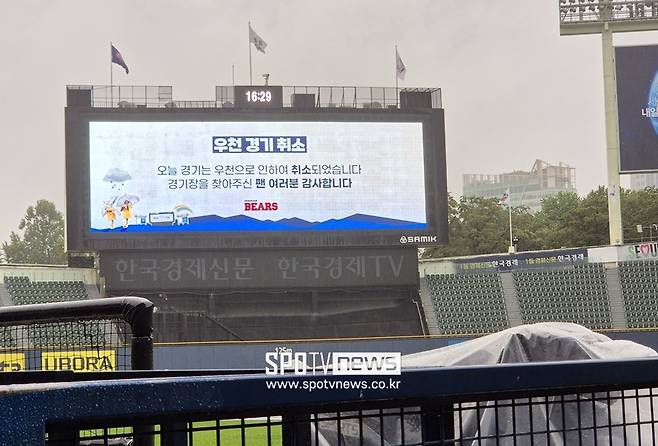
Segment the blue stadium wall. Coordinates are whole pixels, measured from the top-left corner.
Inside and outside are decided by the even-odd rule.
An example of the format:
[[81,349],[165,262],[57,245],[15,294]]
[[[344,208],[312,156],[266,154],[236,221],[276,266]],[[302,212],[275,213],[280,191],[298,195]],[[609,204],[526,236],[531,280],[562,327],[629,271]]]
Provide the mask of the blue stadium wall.
[[[359,352],[366,351],[401,352],[403,355],[440,348],[459,343],[474,338],[473,336],[457,336],[455,337],[409,338],[387,339],[295,342],[290,341],[253,343],[244,342],[228,343],[188,343],[156,345],[154,351],[154,365],[156,369],[251,369],[262,370],[265,366],[265,353],[273,351],[277,348],[289,348],[296,352]],[[634,341],[658,351],[658,332],[604,332],[605,335],[613,339]]]

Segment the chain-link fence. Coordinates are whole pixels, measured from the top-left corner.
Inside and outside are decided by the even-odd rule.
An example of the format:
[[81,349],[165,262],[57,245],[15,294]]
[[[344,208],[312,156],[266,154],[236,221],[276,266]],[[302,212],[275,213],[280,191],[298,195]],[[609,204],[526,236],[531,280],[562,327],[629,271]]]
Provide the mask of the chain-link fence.
[[43,371],[98,372],[152,368],[152,319],[153,305],[150,301],[140,298],[112,298],[105,299],[12,306],[0,308],[0,372],[39,370]]

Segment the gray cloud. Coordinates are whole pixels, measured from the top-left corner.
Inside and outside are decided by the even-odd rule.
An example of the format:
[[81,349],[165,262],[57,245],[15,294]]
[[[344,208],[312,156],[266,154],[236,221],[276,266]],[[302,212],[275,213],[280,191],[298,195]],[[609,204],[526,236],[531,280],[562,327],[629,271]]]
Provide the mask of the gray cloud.
[[122,183],[131,179],[131,175],[127,172],[121,169],[117,168],[112,168],[108,170],[103,179],[103,181],[108,182]]

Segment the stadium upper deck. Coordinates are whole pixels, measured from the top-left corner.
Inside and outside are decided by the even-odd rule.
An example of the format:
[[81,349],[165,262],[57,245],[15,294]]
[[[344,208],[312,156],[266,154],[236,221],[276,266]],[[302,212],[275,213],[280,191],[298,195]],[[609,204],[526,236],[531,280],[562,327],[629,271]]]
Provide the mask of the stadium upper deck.
[[[430,108],[441,109],[442,105],[441,88],[405,88],[377,87],[337,86],[281,86],[281,90],[283,108],[297,107],[301,98],[308,100],[309,96],[303,95],[313,95],[310,108],[337,108],[394,109],[404,105],[405,98],[416,93],[429,94],[431,101]],[[215,86],[215,100],[174,100],[172,86],[133,86],[115,85],[111,87],[106,85],[68,85],[66,91],[79,90],[88,90],[92,107],[103,108],[233,108],[236,102],[234,94],[235,86]],[[304,108],[308,108],[308,103],[303,103]]]

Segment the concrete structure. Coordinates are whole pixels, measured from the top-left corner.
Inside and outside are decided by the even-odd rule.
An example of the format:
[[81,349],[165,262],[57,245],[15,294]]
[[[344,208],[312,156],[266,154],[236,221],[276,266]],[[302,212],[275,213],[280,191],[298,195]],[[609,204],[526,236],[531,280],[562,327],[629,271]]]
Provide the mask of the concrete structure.
[[658,187],[658,173],[642,173],[640,174],[634,174],[630,175],[630,186],[631,190],[642,190],[648,187]]
[[596,2],[592,0],[559,0],[560,35],[569,36],[587,34],[601,34],[602,49],[606,135],[606,147],[608,190],[608,204],[610,245],[621,245],[623,241],[623,234],[619,191],[620,185],[617,95],[617,87],[615,77],[615,55],[613,43],[613,33],[658,30],[658,1],[603,0]]
[[513,207],[522,206],[528,207],[532,213],[541,209],[541,200],[545,197],[557,194],[562,191],[575,192],[575,168],[561,162],[556,165],[552,165],[537,158],[530,171],[515,171],[507,173],[482,175],[478,174],[463,174],[463,195],[467,197],[482,197],[499,199],[509,187],[510,193],[510,202]]

